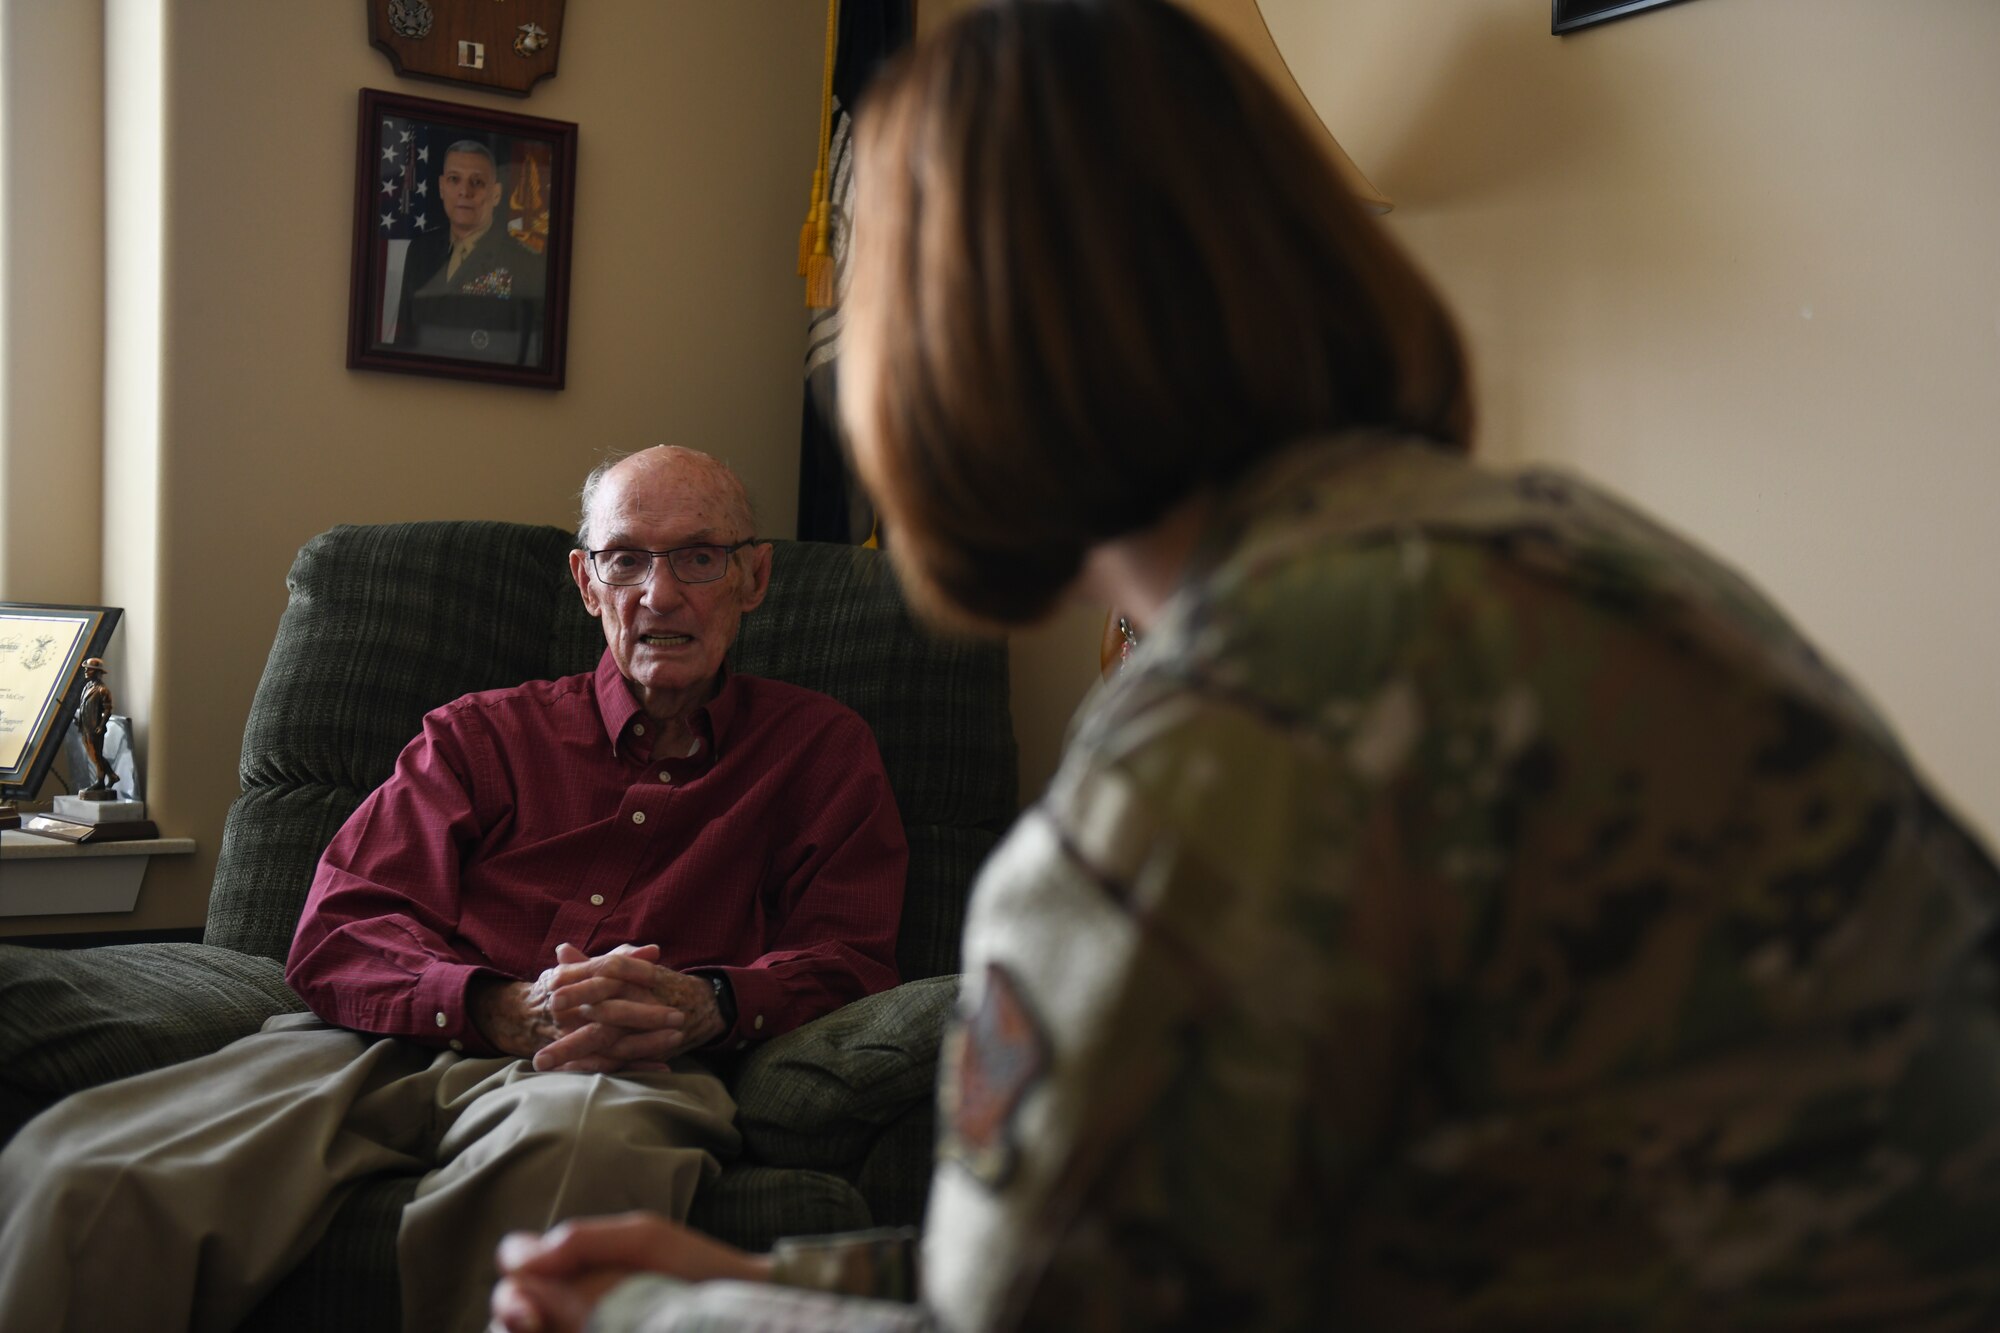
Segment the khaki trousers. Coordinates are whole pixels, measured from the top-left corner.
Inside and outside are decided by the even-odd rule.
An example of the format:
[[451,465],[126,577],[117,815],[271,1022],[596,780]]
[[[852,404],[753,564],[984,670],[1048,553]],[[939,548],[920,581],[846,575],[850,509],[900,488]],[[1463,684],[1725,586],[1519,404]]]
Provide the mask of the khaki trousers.
[[371,1175],[419,1175],[417,1195],[404,1211],[398,1242],[407,1333],[475,1333],[486,1326],[495,1245],[509,1229],[544,1229],[567,1217],[646,1207],[684,1219],[696,1189],[740,1150],[732,1102],[719,1080],[691,1059],[664,1073],[615,1076],[534,1072],[525,1060],[461,1056],[329,1027],[309,1015],[286,1015],[214,1055],[77,1094],[28,1124],[0,1156],[0,1329],[24,1332],[233,1329],[321,1238],[350,1186]]

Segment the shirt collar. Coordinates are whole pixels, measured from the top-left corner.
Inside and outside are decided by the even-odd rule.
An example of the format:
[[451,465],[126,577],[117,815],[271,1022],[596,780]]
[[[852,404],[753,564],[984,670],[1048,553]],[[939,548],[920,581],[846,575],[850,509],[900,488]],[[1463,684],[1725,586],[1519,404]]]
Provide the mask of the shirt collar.
[[[593,678],[595,695],[606,734],[615,754],[628,736],[634,720],[641,716],[641,707],[608,646],[601,657]],[[703,751],[695,757],[713,760],[725,743],[741,703],[743,688],[737,675],[725,664],[718,673],[718,688],[711,700],[696,713],[691,725],[704,741]]]

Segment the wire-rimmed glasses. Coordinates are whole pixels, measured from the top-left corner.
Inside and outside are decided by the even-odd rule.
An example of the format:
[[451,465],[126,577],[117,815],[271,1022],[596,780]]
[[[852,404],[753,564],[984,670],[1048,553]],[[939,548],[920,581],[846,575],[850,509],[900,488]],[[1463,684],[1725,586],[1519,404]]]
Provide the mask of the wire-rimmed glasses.
[[587,559],[595,577],[602,583],[613,586],[633,586],[647,583],[652,577],[656,561],[663,559],[677,580],[685,584],[699,584],[712,582],[722,577],[732,553],[758,541],[754,536],[732,544],[702,543],[661,551],[630,548],[609,548],[587,551]]

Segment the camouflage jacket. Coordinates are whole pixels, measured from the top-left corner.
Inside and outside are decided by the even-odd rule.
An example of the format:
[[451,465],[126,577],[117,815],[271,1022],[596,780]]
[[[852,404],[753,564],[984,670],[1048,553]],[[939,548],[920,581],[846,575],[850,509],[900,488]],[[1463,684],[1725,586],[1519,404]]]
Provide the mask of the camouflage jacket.
[[[1577,481],[1546,473],[1501,475],[1415,444],[1352,439],[1295,450],[1236,491],[1177,596],[1125,672],[1078,723],[1060,774],[982,873],[968,919],[961,1018],[948,1044],[942,1094],[945,1134],[921,1250],[921,1308],[740,1288],[707,1292],[630,1284],[614,1298],[646,1328],[743,1327],[753,1309],[773,1328],[1966,1329],[2000,1327],[2000,1269],[1985,1248],[2000,1231],[2000,1028],[1985,955],[2000,890],[1994,864],[1929,795],[1876,715],[1746,582],[1637,513]],[[890,1237],[781,1250],[787,1281],[883,1296],[912,1280]]]

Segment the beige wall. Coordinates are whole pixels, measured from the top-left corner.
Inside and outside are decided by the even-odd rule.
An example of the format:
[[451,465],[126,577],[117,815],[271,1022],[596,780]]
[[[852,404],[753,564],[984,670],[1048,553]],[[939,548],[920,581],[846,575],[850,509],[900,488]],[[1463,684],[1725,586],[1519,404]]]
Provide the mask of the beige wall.
[[1986,0],[1886,6],[1871,0],[1694,0],[1557,39],[1546,32],[1547,5],[1471,0],[1262,0],[1267,19],[1301,82],[1362,169],[1397,202],[1388,222],[1455,300],[1477,357],[1485,453],[1498,461],[1553,461],[1599,477],[1727,557],[1773,594],[1884,708],[1946,795],[1990,835],[2000,832],[2000,625],[1991,590],[2000,565],[2000,254],[1999,7]]
[[[0,178],[16,192],[0,210],[0,284],[8,293],[0,336],[0,431],[9,446],[0,452],[0,598],[91,605],[100,595],[99,551],[94,526],[72,522],[78,510],[89,515],[101,486],[101,455],[94,446],[101,429],[103,308],[103,135],[102,11],[92,4],[10,5],[0,29]],[[52,323],[47,314],[57,309],[68,316]],[[65,226],[44,225],[47,218],[63,218]]]
[[[399,79],[368,43],[362,5],[231,0],[168,0],[165,11],[164,180],[156,221],[163,250],[155,574],[137,589],[127,634],[151,639],[151,700],[120,697],[143,723],[154,817],[165,832],[197,838],[198,856],[153,864],[133,916],[17,919],[0,932],[189,926],[201,923],[245,716],[285,598],[283,576],[299,544],[334,523],[473,517],[570,524],[574,490],[599,451],[668,441],[695,444],[725,457],[747,478],[767,526],[789,535],[794,519],[803,307],[792,262],[811,177],[825,8],[820,0],[717,4],[701,0],[594,0],[570,6],[558,75],[524,100]],[[568,388],[555,393],[344,369],[358,89],[365,85],[580,123]]]

